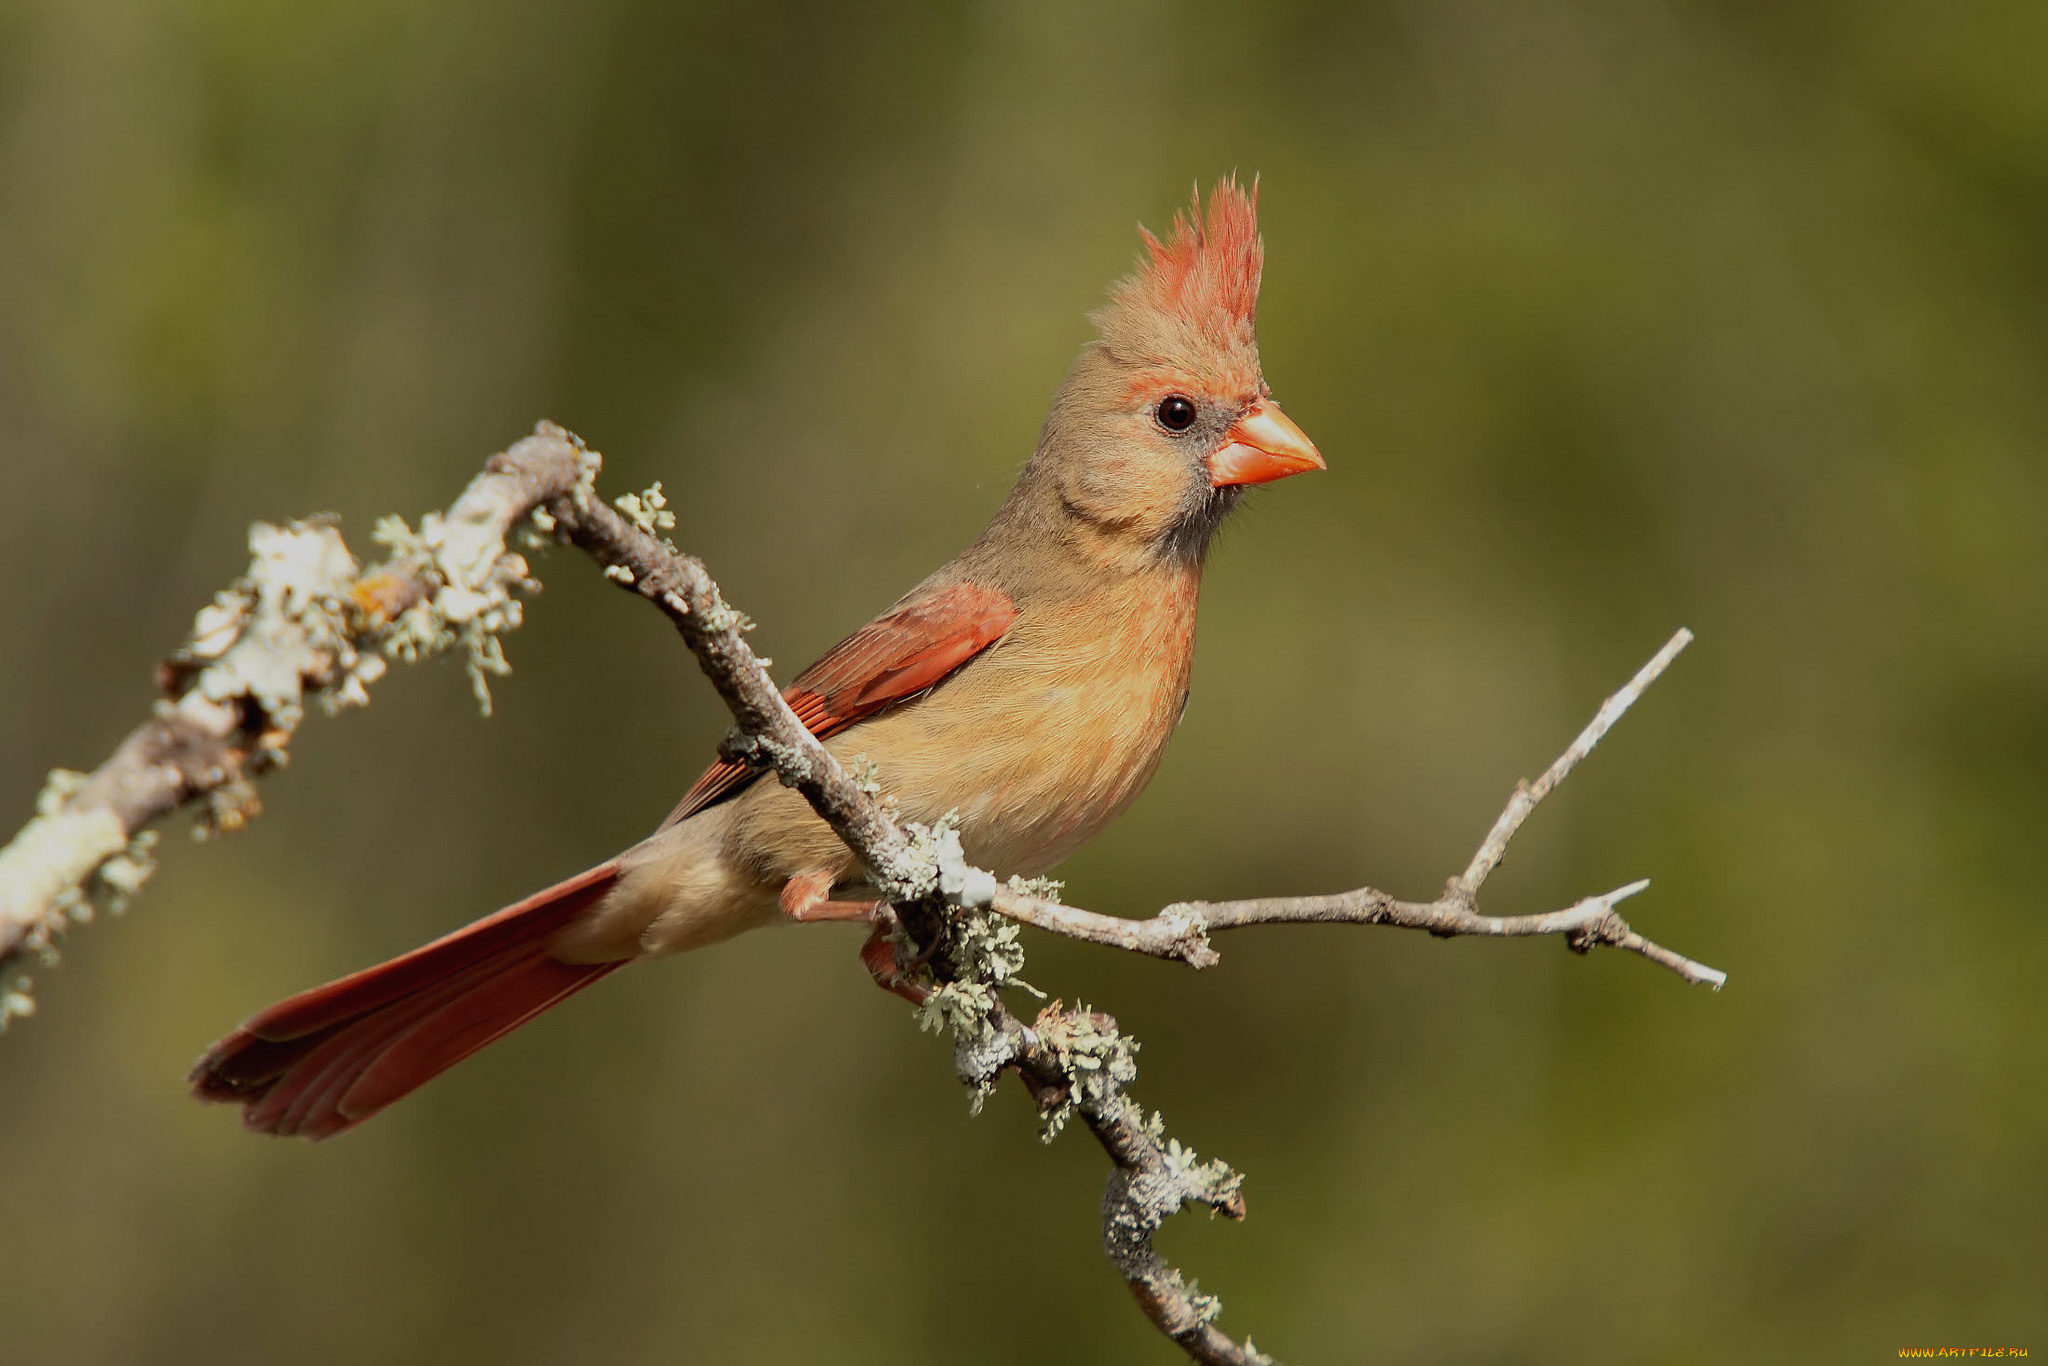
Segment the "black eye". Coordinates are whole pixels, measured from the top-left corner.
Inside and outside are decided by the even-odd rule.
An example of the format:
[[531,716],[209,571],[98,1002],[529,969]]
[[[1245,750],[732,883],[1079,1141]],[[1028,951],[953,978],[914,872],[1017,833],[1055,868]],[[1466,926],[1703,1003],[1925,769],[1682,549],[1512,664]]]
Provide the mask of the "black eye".
[[1162,400],[1155,413],[1159,423],[1169,431],[1180,432],[1187,430],[1195,421],[1196,410],[1194,405],[1186,396],[1172,395]]

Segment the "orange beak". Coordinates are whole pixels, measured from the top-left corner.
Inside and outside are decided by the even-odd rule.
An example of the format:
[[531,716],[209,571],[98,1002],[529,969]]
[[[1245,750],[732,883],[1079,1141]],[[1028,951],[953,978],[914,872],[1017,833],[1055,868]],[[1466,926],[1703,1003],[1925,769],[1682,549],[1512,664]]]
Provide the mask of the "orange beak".
[[1309,437],[1270,399],[1261,399],[1226,432],[1226,443],[1210,457],[1208,464],[1213,487],[1267,483],[1309,470],[1327,468],[1324,461]]

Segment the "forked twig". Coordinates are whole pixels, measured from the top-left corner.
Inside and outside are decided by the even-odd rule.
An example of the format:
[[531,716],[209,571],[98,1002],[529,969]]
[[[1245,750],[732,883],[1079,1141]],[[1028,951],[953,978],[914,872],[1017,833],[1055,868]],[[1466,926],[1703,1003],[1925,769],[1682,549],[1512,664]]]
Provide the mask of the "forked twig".
[[1211,933],[1257,925],[1292,923],[1343,923],[1420,929],[1440,937],[1477,936],[1503,938],[1559,935],[1578,953],[1600,944],[1635,953],[1680,975],[1685,981],[1721,989],[1727,974],[1657,944],[1633,930],[1614,908],[1650,885],[1646,878],[1550,913],[1503,917],[1480,914],[1476,903],[1479,890],[1504,859],[1510,842],[1535,809],[1597,744],[1694,637],[1682,628],[1618,691],[1608,698],[1571,744],[1534,783],[1520,783],[1464,872],[1448,881],[1442,896],[1431,902],[1404,901],[1371,886],[1327,895],[1174,903],[1148,919],[1134,920],[1101,914],[1002,889],[990,899],[989,909],[1020,922],[1071,938],[1207,968],[1219,959],[1208,938]]

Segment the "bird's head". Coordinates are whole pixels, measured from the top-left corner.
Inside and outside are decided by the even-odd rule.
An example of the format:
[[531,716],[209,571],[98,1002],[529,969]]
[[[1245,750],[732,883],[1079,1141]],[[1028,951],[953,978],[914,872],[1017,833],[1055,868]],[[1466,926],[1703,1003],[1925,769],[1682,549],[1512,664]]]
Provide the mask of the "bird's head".
[[1312,441],[1277,407],[1262,375],[1253,328],[1264,253],[1256,222],[1256,181],[1249,195],[1230,177],[1214,187],[1205,209],[1198,190],[1188,210],[1177,213],[1164,241],[1142,229],[1143,250],[1135,272],[1113,285],[1109,301],[1092,315],[1099,337],[1085,347],[1056,397],[1037,459],[1068,512],[1117,539],[1199,559],[1211,532],[1247,487],[1325,466]]

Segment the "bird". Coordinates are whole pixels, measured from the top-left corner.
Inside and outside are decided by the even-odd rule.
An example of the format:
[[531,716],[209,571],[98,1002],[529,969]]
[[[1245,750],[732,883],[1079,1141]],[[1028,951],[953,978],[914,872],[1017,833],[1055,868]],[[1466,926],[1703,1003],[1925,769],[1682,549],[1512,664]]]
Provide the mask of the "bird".
[[[1187,705],[1202,567],[1215,532],[1251,487],[1326,466],[1315,445],[1275,402],[1260,365],[1254,322],[1264,258],[1254,178],[1248,193],[1232,174],[1176,212],[1164,239],[1142,228],[1135,270],[1116,281],[1054,397],[1033,454],[983,531],[966,549],[796,677],[783,694],[799,719],[846,765],[863,760],[904,821],[953,820],[966,859],[1000,877],[1043,875],[1108,825],[1148,784]],[[798,794],[735,760],[707,769],[653,834],[612,858],[409,953],[283,1000],[257,1013],[206,1051],[189,1077],[198,1098],[240,1104],[248,1130],[318,1140],[352,1129],[482,1047],[626,965],[697,949],[773,923],[873,915],[859,860]]]

